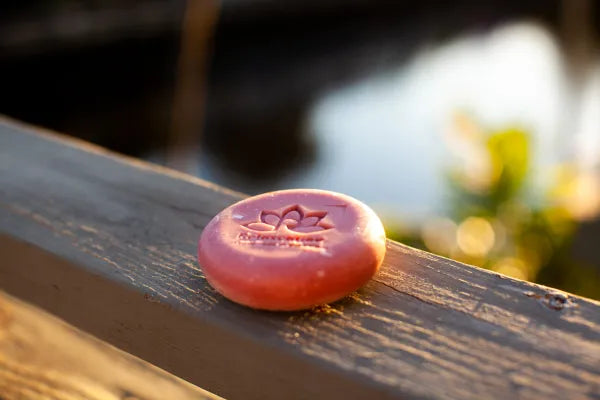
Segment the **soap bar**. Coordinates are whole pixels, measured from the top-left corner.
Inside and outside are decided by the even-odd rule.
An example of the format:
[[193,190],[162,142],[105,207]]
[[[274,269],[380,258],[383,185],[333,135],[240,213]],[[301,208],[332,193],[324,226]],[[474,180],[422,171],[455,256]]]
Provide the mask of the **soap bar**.
[[386,246],[384,229],[380,220],[370,208],[357,200],[345,195],[328,191],[309,189],[295,189],[267,193],[245,199],[227,208],[214,217],[202,232],[199,242],[198,253],[199,262],[209,284],[225,297],[233,301],[253,308],[269,310],[301,310],[340,299],[361,287],[374,275],[383,260]]

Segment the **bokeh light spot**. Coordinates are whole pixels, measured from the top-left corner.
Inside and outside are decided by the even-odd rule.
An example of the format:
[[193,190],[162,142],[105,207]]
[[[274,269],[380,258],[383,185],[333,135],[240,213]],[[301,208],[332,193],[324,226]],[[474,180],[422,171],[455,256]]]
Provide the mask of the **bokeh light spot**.
[[495,234],[492,225],[486,219],[478,217],[469,217],[460,224],[457,230],[457,244],[461,251],[465,253],[466,255],[474,257],[480,257],[484,256],[490,251],[494,244],[495,240]]

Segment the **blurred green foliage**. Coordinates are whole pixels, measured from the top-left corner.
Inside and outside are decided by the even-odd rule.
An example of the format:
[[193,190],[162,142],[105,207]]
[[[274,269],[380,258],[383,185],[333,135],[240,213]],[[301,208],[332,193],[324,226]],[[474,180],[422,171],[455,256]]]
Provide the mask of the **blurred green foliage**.
[[446,173],[448,190],[447,210],[444,215],[426,221],[417,229],[402,225],[397,221],[386,224],[387,235],[392,239],[460,261],[479,266],[522,279],[534,281],[588,297],[600,299],[600,268],[573,259],[570,250],[577,222],[571,211],[556,198],[556,193],[565,193],[573,183],[568,181],[555,182],[548,192],[531,195],[529,182],[531,169],[531,136],[522,129],[512,128],[499,131],[486,131],[479,128],[471,121],[459,121],[459,131],[450,139],[463,142],[460,147],[463,162],[449,167]]

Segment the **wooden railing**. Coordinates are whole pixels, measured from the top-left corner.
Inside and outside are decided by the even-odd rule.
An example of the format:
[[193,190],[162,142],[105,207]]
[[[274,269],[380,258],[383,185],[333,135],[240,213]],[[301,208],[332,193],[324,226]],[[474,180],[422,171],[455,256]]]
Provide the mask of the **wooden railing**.
[[163,400],[167,399],[184,400],[217,400],[222,398],[205,391],[89,335],[40,310],[0,291],[0,397],[4,400]]
[[206,223],[219,211],[243,196],[205,181],[111,153],[92,145],[5,120],[0,123],[0,289],[46,310],[78,328],[216,394],[233,399],[321,399],[451,398],[464,399],[500,398],[600,398],[600,303],[445,259],[389,240],[386,258],[380,271],[366,287],[341,301],[309,311],[293,313],[262,312],[238,306],[218,295],[206,282],[196,260],[197,239]]

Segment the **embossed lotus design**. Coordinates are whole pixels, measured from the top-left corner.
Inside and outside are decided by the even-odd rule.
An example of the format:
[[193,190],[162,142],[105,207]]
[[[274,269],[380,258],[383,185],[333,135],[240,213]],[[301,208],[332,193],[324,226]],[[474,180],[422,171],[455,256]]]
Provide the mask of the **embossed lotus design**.
[[307,233],[327,230],[334,227],[323,220],[328,213],[324,211],[310,211],[303,209],[300,205],[295,205],[284,209],[281,212],[265,210],[261,212],[258,222],[253,222],[242,225],[254,231],[275,231],[280,229],[285,226],[288,229],[295,232]]

